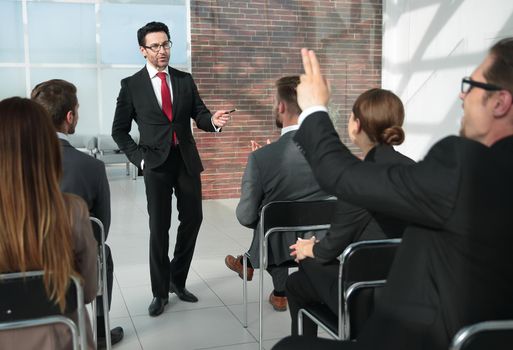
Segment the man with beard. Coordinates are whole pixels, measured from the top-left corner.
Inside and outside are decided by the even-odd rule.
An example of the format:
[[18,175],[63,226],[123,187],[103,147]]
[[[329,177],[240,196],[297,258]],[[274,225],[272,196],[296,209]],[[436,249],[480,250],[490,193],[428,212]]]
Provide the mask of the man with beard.
[[[261,208],[271,201],[294,201],[322,199],[328,197],[320,189],[307,162],[293,141],[293,137],[298,129],[298,116],[302,112],[297,103],[297,97],[296,88],[299,82],[299,76],[288,76],[279,79],[276,83],[276,92],[273,110],[277,127],[281,129],[281,136],[277,141],[262,147],[252,141],[253,152],[249,155],[247,165],[242,180],[240,201],[236,210],[237,218],[242,225],[254,229],[253,239],[249,252],[248,280],[252,280],[253,268],[259,268],[259,252],[258,225]],[[276,311],[287,311],[287,300],[285,296],[285,284],[289,268],[277,266],[284,262],[291,260],[287,243],[272,238],[269,242],[270,251],[267,270],[272,276],[274,291],[270,294],[269,301]],[[237,273],[242,278],[243,274],[242,255],[236,257],[229,255],[225,259],[226,266]],[[296,238],[295,233],[291,233],[293,243]]]
[[[112,127],[112,137],[133,164],[143,170],[148,206],[150,233],[150,270],[153,299],[148,309],[150,316],[160,316],[168,302],[168,293],[175,293],[179,299],[188,302],[198,302],[197,297],[187,290],[185,286],[203,216],[202,211],[202,198],[200,174],[203,168],[192,132],[191,119],[195,121],[197,127],[208,132],[218,132],[230,120],[229,112],[225,110],[218,111],[212,115],[203,102],[191,74],[177,70],[168,66],[172,44],[168,27],[161,22],[150,22],[138,30],[137,35],[140,51],[146,60],[146,66],[133,75],[122,80]],[[179,224],[173,258],[169,260],[169,232],[171,221],[171,206],[173,191],[176,195]],[[140,144],[136,143],[130,135],[132,120],[137,123],[140,135]]]

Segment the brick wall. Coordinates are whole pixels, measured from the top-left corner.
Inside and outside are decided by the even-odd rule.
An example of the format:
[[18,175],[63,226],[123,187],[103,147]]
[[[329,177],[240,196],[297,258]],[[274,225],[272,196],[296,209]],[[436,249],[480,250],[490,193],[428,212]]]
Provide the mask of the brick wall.
[[191,0],[192,72],[203,100],[211,111],[238,108],[230,124],[220,133],[207,133],[195,130],[195,136],[205,169],[202,175],[204,199],[223,198],[232,198],[240,196],[240,181],[250,150],[250,140],[264,142],[266,138],[275,139],[279,136],[279,130],[275,127],[271,111],[274,91],[274,81],[284,75],[301,74],[300,47],[313,48],[317,53],[325,74],[331,82],[333,92],[330,113],[344,142],[348,143],[345,125],[353,102],[359,94],[369,88],[380,85],[381,67],[382,0],[361,1],[357,0],[239,0]]

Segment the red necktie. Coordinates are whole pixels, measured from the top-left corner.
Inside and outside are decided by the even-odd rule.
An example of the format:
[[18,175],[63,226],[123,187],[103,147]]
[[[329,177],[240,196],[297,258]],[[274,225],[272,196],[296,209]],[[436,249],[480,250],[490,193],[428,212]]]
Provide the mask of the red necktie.
[[[158,72],[157,75],[161,80],[161,91],[162,105],[162,109],[165,115],[166,115],[171,123],[173,119],[172,108],[171,95],[169,87],[167,83],[166,76],[167,74],[164,72]],[[176,132],[173,132],[173,144],[177,144]]]

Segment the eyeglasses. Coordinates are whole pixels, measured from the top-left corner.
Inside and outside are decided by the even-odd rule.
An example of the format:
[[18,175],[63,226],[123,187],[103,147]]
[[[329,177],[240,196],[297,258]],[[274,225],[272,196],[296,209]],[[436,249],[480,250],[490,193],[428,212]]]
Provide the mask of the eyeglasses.
[[461,92],[464,94],[468,94],[473,87],[477,87],[488,91],[498,91],[503,90],[503,88],[496,85],[492,84],[485,83],[472,80],[470,77],[465,77],[462,79],[461,86]]
[[154,52],[157,53],[161,50],[159,49],[168,50],[172,47],[172,41],[167,41],[161,44],[153,44],[149,46],[143,46],[144,48],[149,49]]

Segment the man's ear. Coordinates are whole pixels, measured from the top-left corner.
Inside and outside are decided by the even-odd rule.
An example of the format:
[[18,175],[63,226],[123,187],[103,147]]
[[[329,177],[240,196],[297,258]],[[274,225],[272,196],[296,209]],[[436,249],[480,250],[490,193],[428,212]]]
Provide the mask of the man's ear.
[[496,98],[494,102],[494,110],[493,108],[494,117],[499,118],[500,118],[508,114],[512,110],[513,106],[513,97],[511,93],[509,91],[505,90],[501,90],[497,92],[497,94]]
[[73,124],[74,116],[75,118],[73,111],[68,111],[66,115],[66,120],[65,118],[66,124],[71,125]]
[[140,51],[144,58],[146,59],[147,57],[146,53],[146,49],[142,46],[140,46]]
[[282,101],[281,101],[279,102],[278,103],[278,112],[282,114],[285,113],[285,112],[287,108],[286,104]]

